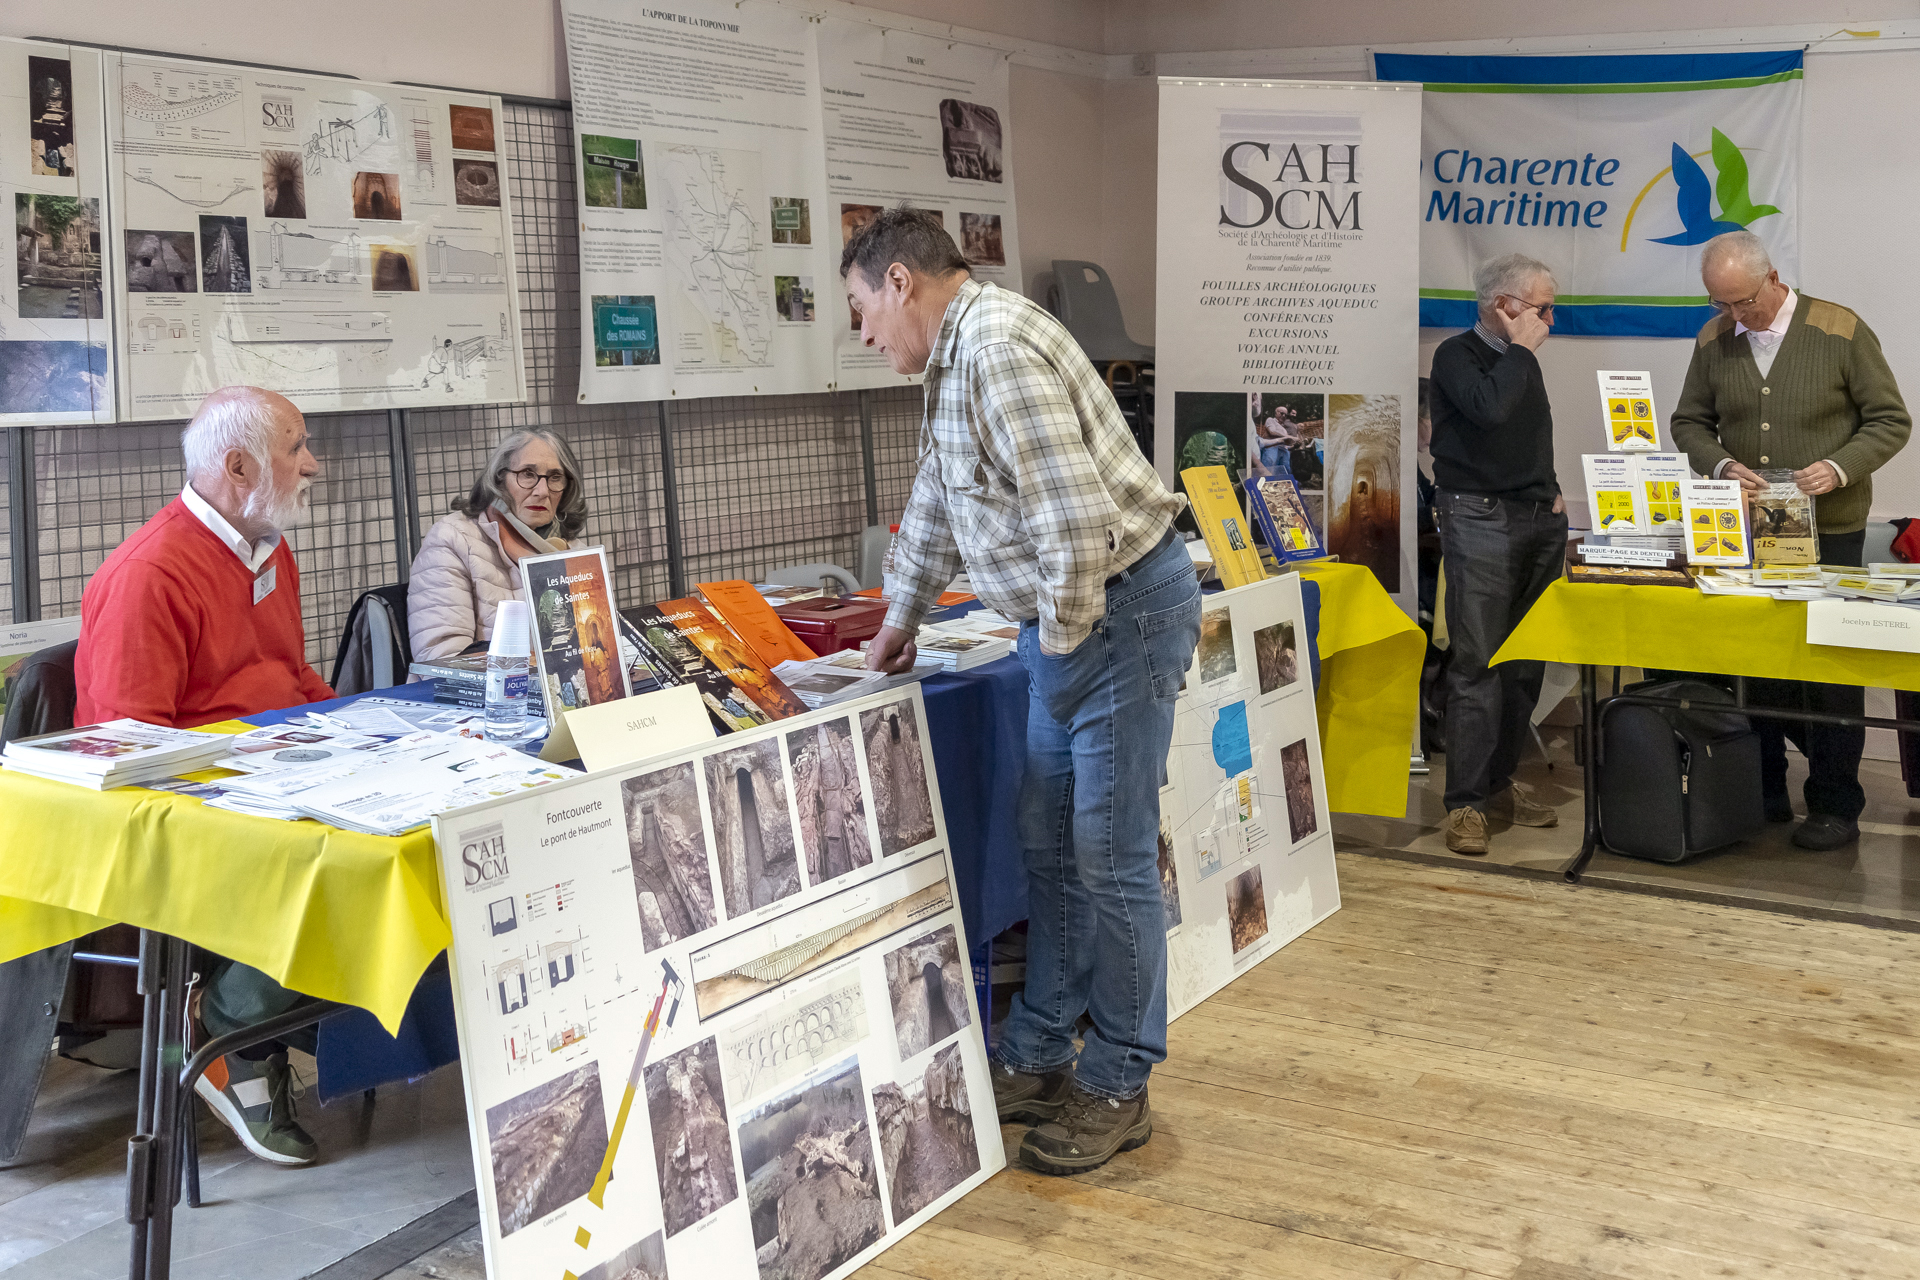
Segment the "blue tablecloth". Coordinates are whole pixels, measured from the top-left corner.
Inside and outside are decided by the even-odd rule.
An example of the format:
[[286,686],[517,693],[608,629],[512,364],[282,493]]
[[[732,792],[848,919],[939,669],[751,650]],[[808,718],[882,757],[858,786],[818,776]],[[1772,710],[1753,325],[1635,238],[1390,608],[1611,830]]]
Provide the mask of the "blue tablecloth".
[[[1027,677],[1017,658],[1009,657],[964,673],[935,676],[923,681],[928,726],[952,857],[956,890],[968,938],[976,949],[1026,917],[1026,878],[1016,822],[1019,787],[1025,764],[1025,736],[1028,701]],[[445,956],[423,975],[397,1036],[389,1036],[368,1011],[352,1009],[321,1023],[318,1089],[322,1102],[399,1079],[412,1079],[459,1057]],[[1311,678],[1317,688],[1319,679],[1318,624],[1320,599],[1316,583],[1302,582]],[[247,717],[250,724],[273,724],[310,710],[326,710],[348,699]],[[431,684],[419,683],[379,691],[379,696],[431,700]]]

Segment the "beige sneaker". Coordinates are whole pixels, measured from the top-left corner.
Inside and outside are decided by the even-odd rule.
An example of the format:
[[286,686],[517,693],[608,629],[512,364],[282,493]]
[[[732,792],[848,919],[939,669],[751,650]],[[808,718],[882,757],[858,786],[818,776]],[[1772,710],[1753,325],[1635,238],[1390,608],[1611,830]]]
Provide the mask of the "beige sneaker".
[[1488,852],[1486,817],[1469,805],[1449,811],[1445,825],[1446,845],[1450,851],[1463,854],[1484,855]]
[[1526,795],[1517,784],[1512,784],[1505,790],[1489,799],[1487,816],[1507,821],[1514,825],[1541,828],[1558,826],[1558,815],[1554,809],[1536,802]]

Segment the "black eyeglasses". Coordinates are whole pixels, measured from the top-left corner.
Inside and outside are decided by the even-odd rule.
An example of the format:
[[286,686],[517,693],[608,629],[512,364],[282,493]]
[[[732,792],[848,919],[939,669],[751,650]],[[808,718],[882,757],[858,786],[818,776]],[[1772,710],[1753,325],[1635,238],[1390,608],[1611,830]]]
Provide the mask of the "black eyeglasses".
[[557,470],[542,473],[532,466],[505,472],[520,490],[531,492],[541,481],[546,482],[550,493],[558,493],[564,490],[567,484],[567,477],[565,471]]
[[1554,303],[1534,304],[1529,303],[1524,299],[1509,295],[1505,295],[1515,301],[1521,302],[1526,309],[1536,311],[1543,321],[1550,321],[1554,310]]

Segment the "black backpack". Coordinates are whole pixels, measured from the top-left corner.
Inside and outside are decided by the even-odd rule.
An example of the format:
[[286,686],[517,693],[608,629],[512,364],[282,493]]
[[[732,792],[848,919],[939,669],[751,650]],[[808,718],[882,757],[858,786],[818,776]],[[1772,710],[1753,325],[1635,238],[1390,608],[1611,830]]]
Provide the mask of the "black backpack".
[[1640,682],[1622,692],[1686,700],[1686,708],[1603,702],[1599,715],[1598,795],[1602,845],[1624,856],[1674,863],[1750,836],[1764,826],[1759,741],[1745,714],[1732,709],[1733,698],[1725,690],[1697,679]]

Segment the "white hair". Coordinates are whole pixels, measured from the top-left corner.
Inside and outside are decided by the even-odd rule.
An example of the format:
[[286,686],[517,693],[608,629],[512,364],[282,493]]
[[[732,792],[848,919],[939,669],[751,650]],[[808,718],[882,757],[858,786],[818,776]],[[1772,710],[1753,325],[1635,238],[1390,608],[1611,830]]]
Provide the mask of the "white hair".
[[263,476],[270,480],[272,456],[278,427],[273,403],[261,389],[250,387],[227,387],[213,393],[203,401],[181,436],[184,469],[190,482],[223,471],[228,452],[237,448],[253,459]]
[[1720,235],[1708,241],[1702,251],[1701,264],[1702,272],[1724,265],[1737,267],[1745,272],[1745,279],[1757,281],[1764,279],[1773,269],[1769,254],[1761,238],[1751,231],[1742,229]]
[[1523,254],[1513,253],[1484,262],[1475,272],[1474,279],[1477,303],[1483,315],[1488,312],[1495,300],[1502,295],[1517,297],[1536,277],[1545,277],[1551,287],[1558,288],[1553,273],[1544,263]]

